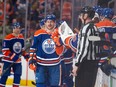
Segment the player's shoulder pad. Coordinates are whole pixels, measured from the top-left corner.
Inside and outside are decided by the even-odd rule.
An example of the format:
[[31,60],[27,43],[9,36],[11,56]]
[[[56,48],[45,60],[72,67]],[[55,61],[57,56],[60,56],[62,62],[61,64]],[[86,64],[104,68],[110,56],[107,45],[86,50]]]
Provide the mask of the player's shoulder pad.
[[12,34],[11,34],[9,34],[5,36],[5,39],[9,40],[14,37],[13,36]]
[[24,38],[23,34],[19,34],[19,38],[23,38],[22,39]]
[[41,30],[37,30],[34,34],[34,36],[37,36],[41,34],[45,34],[48,33],[44,30],[46,29],[39,29]]

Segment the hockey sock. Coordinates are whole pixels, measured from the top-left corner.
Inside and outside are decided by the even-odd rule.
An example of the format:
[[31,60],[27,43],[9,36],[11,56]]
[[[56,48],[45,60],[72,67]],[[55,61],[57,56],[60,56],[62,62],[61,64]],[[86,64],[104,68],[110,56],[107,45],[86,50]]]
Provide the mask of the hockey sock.
[[38,83],[37,82],[36,87],[46,87],[45,84]]
[[0,83],[0,87],[4,87],[6,86],[2,86]]
[[[5,85],[6,83],[6,79],[7,81],[8,76],[2,76],[0,80],[0,84]],[[4,87],[3,85],[2,87]]]
[[21,80],[20,75],[14,75],[14,82],[12,83],[16,84],[20,84],[20,78]]

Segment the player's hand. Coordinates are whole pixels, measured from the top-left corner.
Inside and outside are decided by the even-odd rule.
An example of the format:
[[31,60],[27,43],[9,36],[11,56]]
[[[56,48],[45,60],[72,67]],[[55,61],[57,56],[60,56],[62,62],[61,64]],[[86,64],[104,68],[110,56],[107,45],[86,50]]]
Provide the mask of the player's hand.
[[76,76],[77,76],[77,72],[78,68],[77,66],[74,66],[72,71],[71,75]]
[[30,69],[35,71],[36,69],[37,63],[36,59],[33,58],[34,59],[30,58],[32,59],[29,59],[29,67]]
[[58,29],[55,29],[53,33],[52,31],[51,38],[58,37],[59,36]]
[[9,55],[11,60],[15,62],[19,59],[20,56],[15,53],[12,53]]
[[56,44],[58,46],[64,45],[63,44],[63,43],[60,37],[54,37],[53,40]]

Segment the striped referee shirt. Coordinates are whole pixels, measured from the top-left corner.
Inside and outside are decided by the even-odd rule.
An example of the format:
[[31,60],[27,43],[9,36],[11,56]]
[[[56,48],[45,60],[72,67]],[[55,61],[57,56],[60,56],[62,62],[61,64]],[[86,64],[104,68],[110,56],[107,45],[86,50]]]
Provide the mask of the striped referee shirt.
[[77,50],[78,50],[76,54],[77,60],[76,62],[78,62],[74,65],[78,66],[83,60],[96,60],[95,54],[98,50],[98,47],[94,45],[94,41],[89,41],[89,38],[88,37],[92,35],[92,36],[95,35],[96,37],[97,33],[96,35],[97,30],[96,25],[95,27],[93,23],[87,23],[80,31],[79,37],[78,40],[78,45]]

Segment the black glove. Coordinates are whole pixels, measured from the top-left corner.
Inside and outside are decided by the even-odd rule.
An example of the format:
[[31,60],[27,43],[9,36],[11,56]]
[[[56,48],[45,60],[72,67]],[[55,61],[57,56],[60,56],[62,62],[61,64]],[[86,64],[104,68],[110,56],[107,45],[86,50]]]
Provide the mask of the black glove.
[[24,55],[24,57],[26,60],[27,62],[30,56],[28,55],[30,54],[25,54],[27,55]]
[[29,62],[29,68],[33,70],[36,70],[37,62],[35,59],[30,59]]
[[112,65],[107,63],[103,63],[101,66],[101,70],[108,76],[111,74],[111,70],[115,67]]

